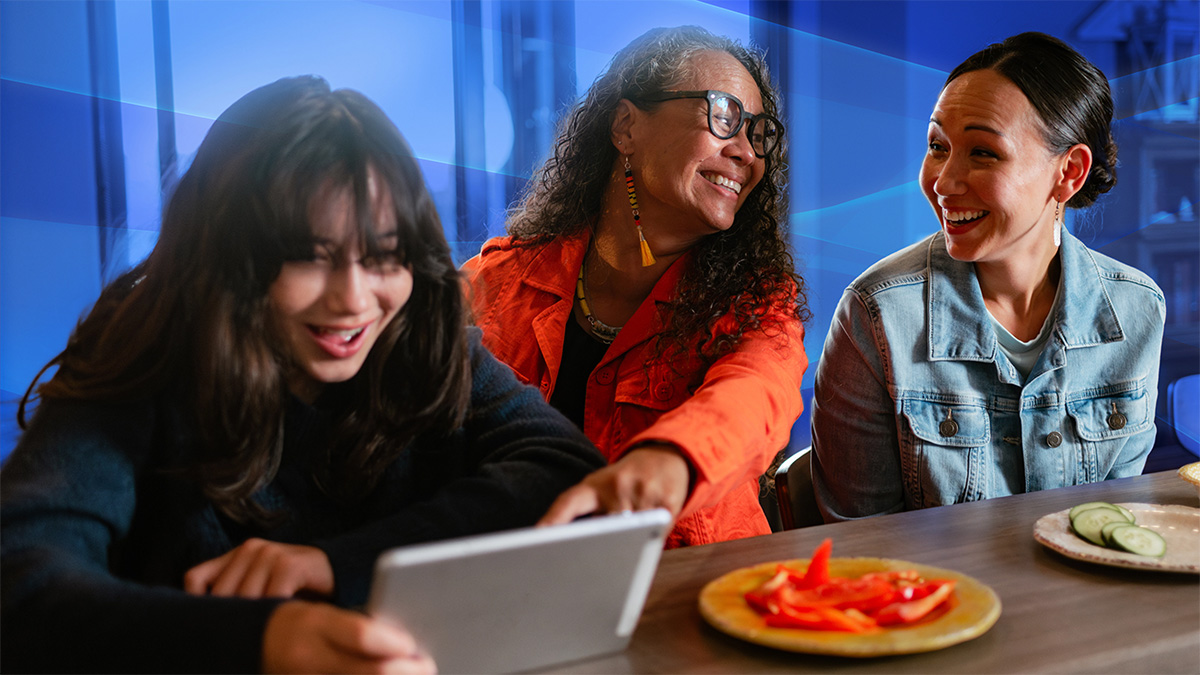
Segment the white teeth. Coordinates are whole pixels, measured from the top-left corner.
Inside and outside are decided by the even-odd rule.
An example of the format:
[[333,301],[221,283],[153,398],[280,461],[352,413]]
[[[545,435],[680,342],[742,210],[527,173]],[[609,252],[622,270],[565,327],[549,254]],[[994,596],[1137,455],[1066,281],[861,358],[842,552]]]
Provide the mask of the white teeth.
[[946,220],[957,223],[960,222],[973,220],[987,214],[987,211],[967,211],[951,212],[947,210],[943,210],[943,213]]
[[701,175],[707,180],[717,185],[720,185],[728,188],[739,194],[742,188],[742,184],[719,175],[710,173],[705,173]]
[[356,337],[363,331],[365,327],[354,328],[356,329],[342,330],[320,329],[321,334],[337,337],[344,342],[348,342],[352,340]]

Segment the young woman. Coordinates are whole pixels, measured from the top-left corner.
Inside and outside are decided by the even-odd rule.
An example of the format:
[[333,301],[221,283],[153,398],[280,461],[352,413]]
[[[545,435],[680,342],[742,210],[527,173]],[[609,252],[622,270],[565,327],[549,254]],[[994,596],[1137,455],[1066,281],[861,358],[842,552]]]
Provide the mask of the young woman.
[[578,424],[612,463],[563,495],[544,520],[560,523],[585,513],[664,507],[678,516],[667,546],[695,545],[771,532],[758,500],[759,478],[784,446],[801,409],[800,384],[806,365],[802,320],[806,315],[803,288],[779,225],[783,126],[777,118],[777,97],[761,56],[728,39],[688,26],[649,31],[621,50],[564,122],[554,149],[509,223],[510,236],[489,241],[465,267],[473,279],[473,305],[488,348]]
[[1115,184],[1116,148],[1111,135],[1113,104],[1104,73],[1060,40],[1040,33],[1023,33],[976,53],[950,74],[931,115],[920,183],[938,219],[939,233],[874,265],[846,289],[831,327],[817,373],[812,413],[814,486],[825,520],[844,519],[1006,495],[1139,474],[1154,440],[1158,367],[1165,315],[1164,295],[1146,274],[1089,249],[1062,226],[1063,209],[1087,207]]
[[535,523],[558,494],[604,463],[584,437],[486,352],[466,326],[460,282],[431,199],[404,139],[380,109],[356,91],[333,91],[318,77],[284,79],[246,94],[216,121],[169,202],[157,247],[145,262],[108,286],[58,358],[31,423],[0,475],[2,506],[3,643],[5,668],[14,671],[428,671],[434,666],[406,632],[346,609],[364,604],[376,556],[394,546]]

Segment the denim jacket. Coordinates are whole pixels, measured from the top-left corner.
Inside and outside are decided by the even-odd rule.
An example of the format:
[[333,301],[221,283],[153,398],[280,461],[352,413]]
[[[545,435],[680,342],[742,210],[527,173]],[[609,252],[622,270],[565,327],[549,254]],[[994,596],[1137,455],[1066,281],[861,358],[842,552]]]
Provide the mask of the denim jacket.
[[812,410],[813,480],[823,516],[829,521],[963,502],[1139,474],[1154,441],[1158,369],[1165,317],[1164,295],[1148,275],[1089,249],[1065,231],[1061,243],[1060,299],[1052,312],[1052,335],[1025,381],[1000,348],[987,314],[973,264],[951,259],[940,232],[875,264],[846,289],[831,326],[817,370]]

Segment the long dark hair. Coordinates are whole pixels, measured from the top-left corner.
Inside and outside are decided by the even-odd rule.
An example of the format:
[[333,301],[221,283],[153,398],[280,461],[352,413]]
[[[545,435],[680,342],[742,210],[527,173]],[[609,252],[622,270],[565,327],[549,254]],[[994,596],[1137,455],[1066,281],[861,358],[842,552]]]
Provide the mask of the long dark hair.
[[[656,104],[643,102],[646,97],[665,91],[685,77],[693,57],[703,51],[724,51],[743,64],[759,88],[765,114],[780,117],[778,99],[762,56],[729,39],[695,26],[651,29],[621,50],[561,123],[551,157],[542,166],[510,216],[508,233],[521,243],[533,245],[592,226],[599,213],[617,152],[610,138],[611,120],[621,98],[638,102],[639,107],[650,108]],[[746,199],[728,230],[706,236],[694,247],[694,264],[685,272],[679,284],[669,323],[658,343],[658,354],[672,346],[685,351],[699,339],[700,357],[705,366],[734,348],[745,332],[763,327],[764,307],[779,306],[789,315],[801,320],[809,319],[805,288],[779,227],[780,196],[784,185],[785,164],[778,160],[767,160],[765,176]],[[733,330],[714,331],[716,322],[733,311]]]
[[[366,494],[411,438],[423,432],[450,431],[463,420],[470,396],[470,371],[461,285],[432,200],[405,140],[381,109],[357,91],[331,89],[323,79],[311,76],[283,79],[250,92],[232,105],[213,125],[166,207],[158,244],[145,261],[109,285],[51,365],[59,366],[54,378],[36,389],[44,399],[127,400],[169,390],[182,392],[199,438],[199,458],[193,470],[206,495],[226,514],[240,522],[272,519],[251,497],[274,476],[280,461],[289,358],[269,316],[268,291],[285,261],[313,253],[309,211],[314,197],[343,186],[352,192],[358,230],[366,255],[393,254],[413,272],[413,290],[406,305],[383,331],[359,373],[341,388],[346,398],[337,410],[337,433],[318,477],[329,491],[343,497]],[[370,198],[369,174],[390,193],[399,242],[397,250],[382,252],[375,231],[380,201]],[[24,409],[39,376],[22,399],[19,421],[24,427]]]
[[989,46],[970,57],[950,73],[943,87],[965,73],[987,69],[994,70],[1015,84],[1024,94],[1038,114],[1043,126],[1043,141],[1054,152],[1060,155],[1076,144],[1086,144],[1093,156],[1091,170],[1082,188],[1067,203],[1067,207],[1088,207],[1102,194],[1112,189],[1116,183],[1117,146],[1110,130],[1114,108],[1109,84],[1103,73],[1093,64],[1063,41],[1040,32],[1025,32]]

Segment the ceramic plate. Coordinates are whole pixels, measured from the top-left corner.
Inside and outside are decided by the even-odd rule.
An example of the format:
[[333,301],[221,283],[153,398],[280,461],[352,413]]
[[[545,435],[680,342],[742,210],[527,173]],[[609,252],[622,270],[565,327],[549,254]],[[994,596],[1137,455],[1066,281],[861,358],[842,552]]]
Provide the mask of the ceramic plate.
[[1134,503],[1120,503],[1134,513],[1137,524],[1156,531],[1166,540],[1167,550],[1163,558],[1153,558],[1107,548],[1093,544],[1080,538],[1070,528],[1069,509],[1043,516],[1034,525],[1034,538],[1041,544],[1071,558],[1110,566],[1161,571],[1200,573],[1200,509],[1179,505],[1161,505]]
[[870,657],[933,651],[969,640],[984,634],[996,621],[1002,608],[999,599],[991,588],[966,575],[951,571],[898,560],[871,558],[832,558],[830,562],[830,575],[855,578],[871,572],[915,569],[926,579],[950,578],[956,580],[955,595],[958,602],[951,610],[934,619],[911,626],[888,628],[881,632],[867,634],[768,627],[761,616],[746,604],[743,595],[773,575],[779,563],[801,572],[808,567],[808,559],[770,562],[733,571],[707,584],[700,594],[699,607],[704,618],[715,628],[730,635],[756,644],[796,652],[857,657]]

